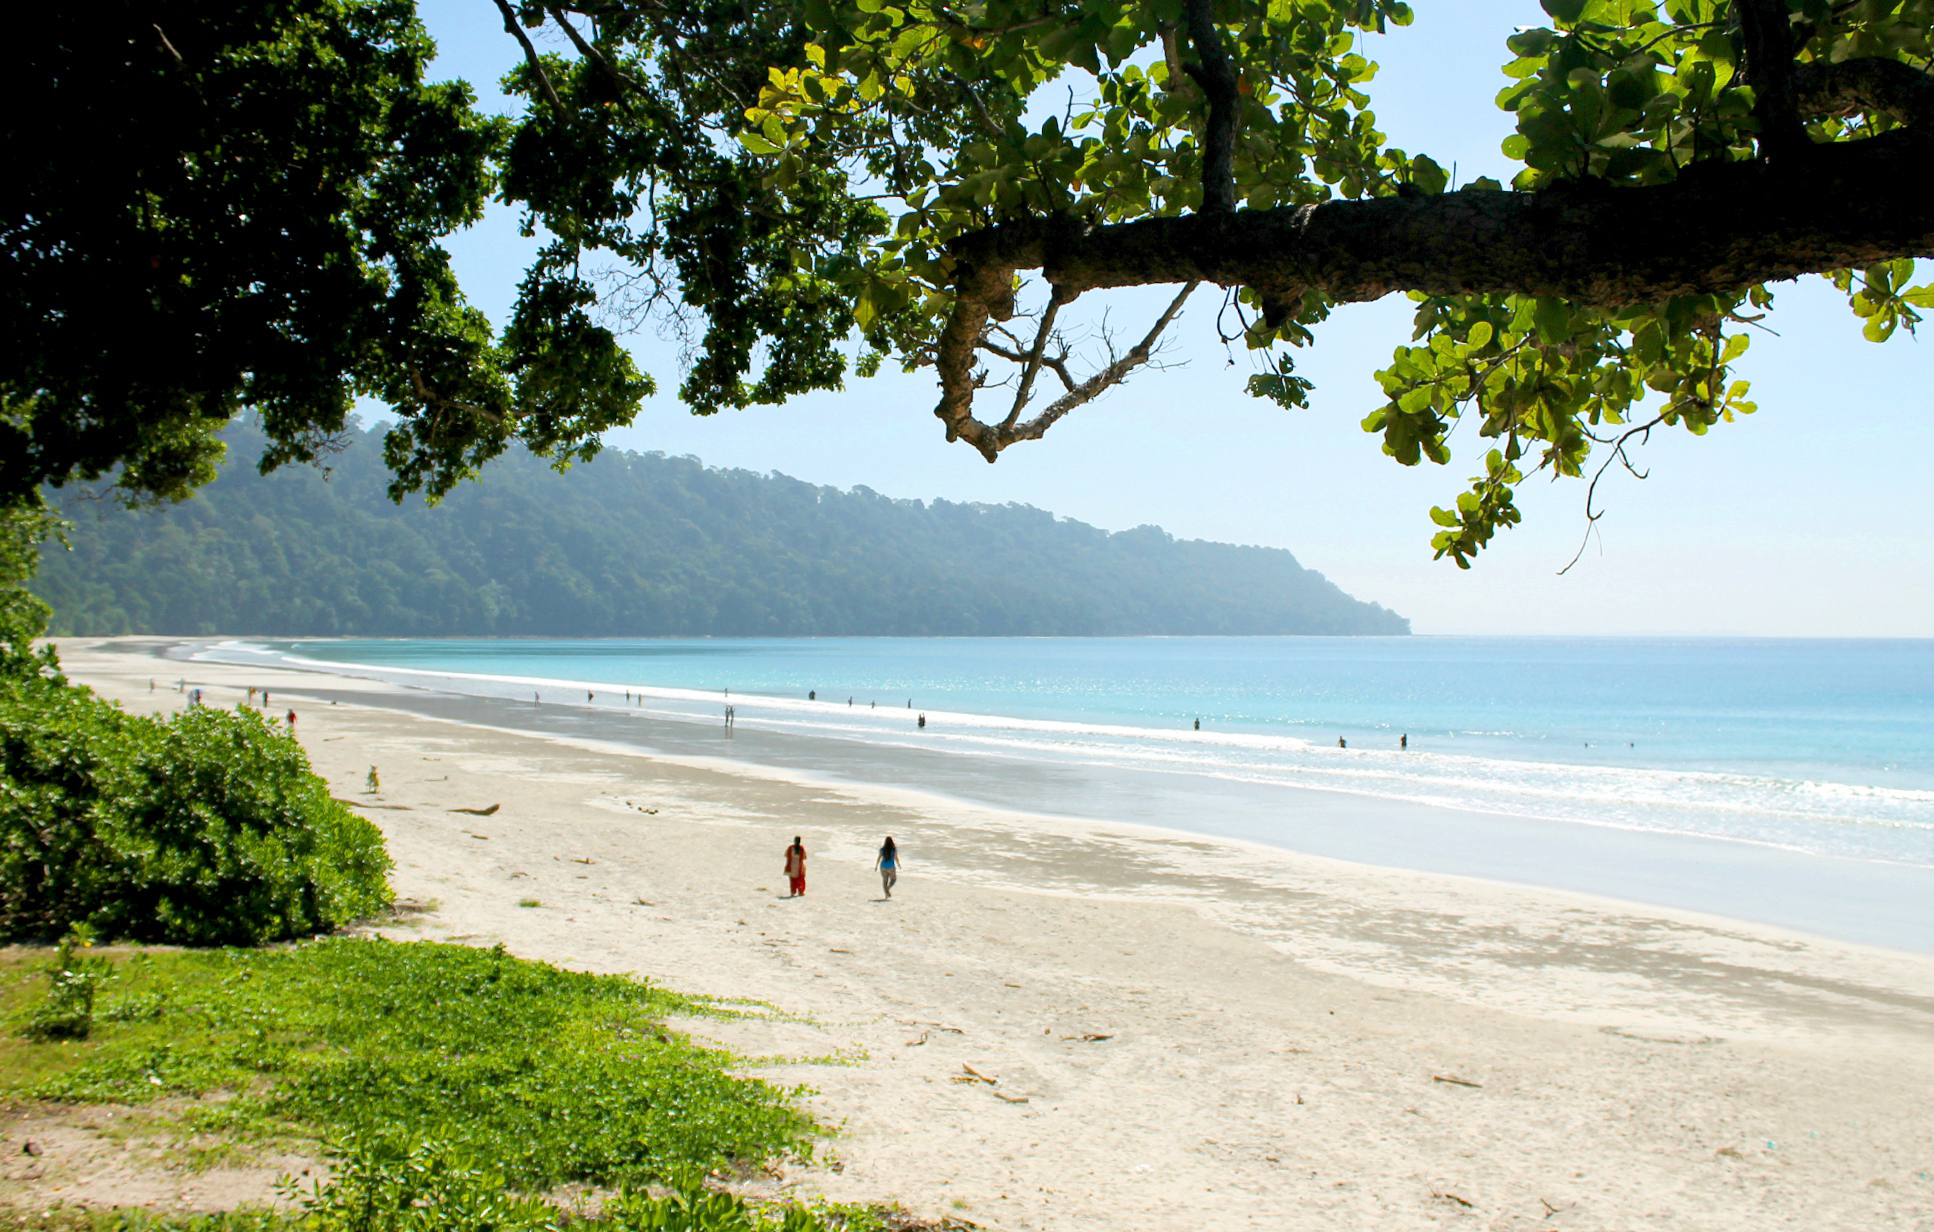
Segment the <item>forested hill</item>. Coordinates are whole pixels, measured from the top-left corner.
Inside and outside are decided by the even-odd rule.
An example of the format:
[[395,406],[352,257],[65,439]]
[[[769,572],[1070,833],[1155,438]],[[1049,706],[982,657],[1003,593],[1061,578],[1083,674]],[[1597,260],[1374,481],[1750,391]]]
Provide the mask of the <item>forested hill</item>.
[[502,459],[435,508],[387,501],[379,431],[354,432],[328,477],[303,466],[258,476],[261,436],[250,423],[229,429],[230,463],[215,482],[179,506],[136,512],[52,492],[74,524],[71,552],[49,547],[34,588],[55,607],[54,631],[77,636],[127,633],[410,636],[1352,634],[1407,634],[1408,620],[1350,596],[1282,550],[1178,540],[1153,526],[1113,534],[1033,508],[890,499],[861,487],[845,493],[776,475],[706,468],[694,459],[610,451],[562,476],[526,453]]

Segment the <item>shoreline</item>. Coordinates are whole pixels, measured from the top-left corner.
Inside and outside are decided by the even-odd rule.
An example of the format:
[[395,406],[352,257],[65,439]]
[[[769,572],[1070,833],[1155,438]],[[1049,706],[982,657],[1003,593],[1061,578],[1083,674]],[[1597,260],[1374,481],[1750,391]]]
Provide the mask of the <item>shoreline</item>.
[[[437,687],[438,679],[588,689],[628,687],[600,682],[321,662],[282,664],[287,670],[338,682],[377,681],[400,690],[393,704],[423,714],[543,737],[569,732],[666,757],[713,756],[728,764],[806,771],[829,787],[905,789],[973,808],[1000,808],[1079,821],[1137,824],[1180,834],[1241,842],[1372,867],[1477,879],[1793,930],[1868,945],[1934,955],[1934,867],[1878,858],[1822,854],[1763,840],[1558,817],[1523,816],[1318,786],[1270,786],[1265,792],[1236,782],[1205,785],[1147,768],[1061,766],[994,757],[970,761],[954,753],[833,738],[754,723],[729,734],[691,716],[650,715],[552,700],[536,713],[514,698]],[[266,669],[202,655],[233,639],[135,639],[185,650],[170,662]],[[662,686],[653,694],[711,705],[714,699],[691,690]],[[748,696],[750,704],[802,707],[806,704]],[[332,694],[318,685],[310,693],[349,699],[356,685]]]
[[[491,945],[580,969],[637,972],[681,991],[767,1001],[785,1018],[683,1026],[732,1048],[775,1083],[812,1085],[806,1106],[841,1133],[814,1165],[784,1164],[752,1186],[846,1200],[899,1198],[920,1213],[959,1215],[991,1229],[1116,1227],[1183,1228],[1487,1227],[1920,1228],[1934,1216],[1934,1128],[1924,1114],[1934,1075],[1934,958],[1729,920],[1523,886],[1355,864],[1209,836],[1061,817],[602,744],[569,731],[535,735],[411,712],[404,689],[289,670],[197,663],[214,704],[231,705],[251,683],[300,696],[298,734],[336,795],[359,802],[390,840],[398,894],[434,908],[382,933]],[[180,696],[146,689],[150,661],[97,639],[60,640],[66,671],[136,712],[177,709]],[[892,902],[881,901],[870,858],[882,832],[898,838],[909,862]],[[798,832],[811,852],[808,898],[785,899],[779,852]],[[361,792],[368,766],[381,766],[384,792]],[[499,804],[490,818],[451,811]]]

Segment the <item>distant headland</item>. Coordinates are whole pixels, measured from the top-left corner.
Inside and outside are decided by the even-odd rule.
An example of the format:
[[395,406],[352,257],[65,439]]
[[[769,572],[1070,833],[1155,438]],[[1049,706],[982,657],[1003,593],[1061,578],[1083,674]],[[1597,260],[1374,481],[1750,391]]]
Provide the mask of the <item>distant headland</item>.
[[259,476],[260,430],[241,420],[227,431],[230,461],[217,480],[180,505],[134,512],[58,490],[47,494],[75,523],[69,552],[49,546],[33,589],[53,605],[55,634],[238,634],[272,636],[820,636],[1393,635],[1409,633],[1408,619],[1350,595],[1282,550],[1176,539],[1153,525],[1112,533],[1029,506],[925,502],[812,485],[783,475],[705,467],[698,459],[608,450],[565,477],[521,449],[494,462],[435,508],[388,501],[379,427],[351,429],[325,474],[299,465]]

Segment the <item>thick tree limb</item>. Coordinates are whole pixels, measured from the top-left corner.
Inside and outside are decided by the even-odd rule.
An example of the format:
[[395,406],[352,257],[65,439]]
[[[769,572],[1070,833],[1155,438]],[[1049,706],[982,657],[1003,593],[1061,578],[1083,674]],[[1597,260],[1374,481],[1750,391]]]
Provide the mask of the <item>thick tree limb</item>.
[[973,420],[974,354],[989,320],[1011,316],[1015,271],[1038,268],[1063,299],[1094,289],[1201,281],[1254,288],[1285,303],[1309,289],[1338,301],[1369,301],[1394,292],[1546,295],[1601,310],[1660,302],[1678,296],[1736,292],[1753,285],[1907,257],[1934,257],[1934,199],[1921,180],[1934,150],[1934,80],[1902,63],[1878,60],[1803,66],[1792,83],[1804,114],[1883,110],[1907,122],[1902,129],[1859,141],[1815,144],[1804,159],[1698,163],[1669,184],[1624,188],[1584,181],[1532,193],[1475,191],[1330,202],[1313,206],[1152,218],[1119,225],[1087,226],[1061,219],[1022,219],[963,236],[949,247],[955,263],[955,305],[934,354],[943,392],[935,411],[953,439],[967,439],[989,458],[1023,436]]
[[558,118],[565,119],[568,115],[545,71],[537,51],[525,33],[512,7],[507,0],[494,0],[503,18],[506,32],[512,35],[520,45],[545,97]]
[[1190,40],[1198,62],[1184,67],[1207,94],[1209,109],[1203,141],[1202,213],[1227,213],[1236,210],[1236,197],[1233,162],[1241,105],[1236,71],[1221,43],[1213,18],[1213,0],[1185,0],[1184,13]]
[[1934,125],[1934,77],[1896,60],[1863,58],[1837,64],[1813,63],[1797,66],[1794,78],[1795,91],[1803,114],[1815,116],[1843,116],[1863,111],[1882,112],[1905,124]]
[[1812,144],[1800,117],[1794,83],[1794,42],[1787,0],[1735,0],[1746,52],[1745,74],[1755,90],[1755,117],[1759,125],[1758,144],[1762,156],[1774,161],[1805,156]]

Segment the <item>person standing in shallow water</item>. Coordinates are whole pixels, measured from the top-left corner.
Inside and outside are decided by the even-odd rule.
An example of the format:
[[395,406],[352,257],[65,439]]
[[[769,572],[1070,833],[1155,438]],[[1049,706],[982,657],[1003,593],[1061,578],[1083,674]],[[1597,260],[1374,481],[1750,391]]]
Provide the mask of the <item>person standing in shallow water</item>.
[[894,840],[888,835],[876,858],[876,867],[881,873],[884,896],[890,900],[892,888],[897,882],[897,871],[901,862]]
[[801,836],[795,836],[794,843],[787,848],[785,856],[785,870],[789,883],[790,897],[804,896],[806,887],[806,854]]

